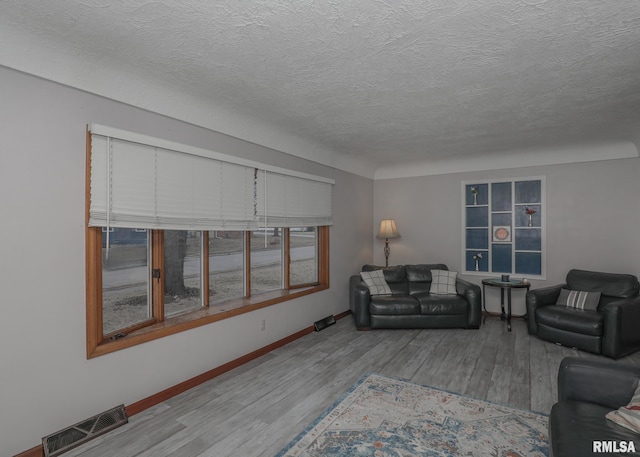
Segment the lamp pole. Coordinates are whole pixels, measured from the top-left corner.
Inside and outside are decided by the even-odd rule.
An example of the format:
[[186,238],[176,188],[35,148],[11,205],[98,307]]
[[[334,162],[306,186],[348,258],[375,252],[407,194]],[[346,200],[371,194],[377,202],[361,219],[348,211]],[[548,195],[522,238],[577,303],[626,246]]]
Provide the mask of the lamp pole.
[[384,249],[385,261],[385,266],[388,267],[389,265],[389,257],[390,253],[389,240],[388,238],[385,238],[385,245]]

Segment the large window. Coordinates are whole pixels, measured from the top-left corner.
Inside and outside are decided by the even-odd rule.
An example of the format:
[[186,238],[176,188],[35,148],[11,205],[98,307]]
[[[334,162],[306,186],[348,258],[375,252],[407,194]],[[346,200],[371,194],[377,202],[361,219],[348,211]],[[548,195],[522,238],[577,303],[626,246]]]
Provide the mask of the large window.
[[545,221],[546,217],[545,202],[545,179],[540,177],[505,180],[498,180],[487,182],[462,182],[463,202],[463,263],[466,274],[512,274],[528,278],[545,278]]
[[248,162],[232,163],[227,156],[208,157],[206,151],[195,150],[159,140],[97,126],[87,137],[87,355],[92,357],[328,288],[329,226],[331,222],[331,181],[298,173],[291,175],[286,171]]

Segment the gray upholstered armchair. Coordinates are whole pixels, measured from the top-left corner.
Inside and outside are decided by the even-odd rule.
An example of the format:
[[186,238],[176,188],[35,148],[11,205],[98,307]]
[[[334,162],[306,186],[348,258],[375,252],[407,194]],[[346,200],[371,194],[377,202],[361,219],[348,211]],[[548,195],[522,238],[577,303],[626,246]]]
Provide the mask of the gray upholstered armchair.
[[[526,298],[528,333],[543,339],[596,354],[601,354],[616,359],[640,350],[640,287],[636,276],[628,274],[618,274],[597,272],[574,269],[568,272],[565,284],[528,291]],[[564,300],[573,303],[576,307],[556,305]],[[596,296],[576,292],[595,292]]]

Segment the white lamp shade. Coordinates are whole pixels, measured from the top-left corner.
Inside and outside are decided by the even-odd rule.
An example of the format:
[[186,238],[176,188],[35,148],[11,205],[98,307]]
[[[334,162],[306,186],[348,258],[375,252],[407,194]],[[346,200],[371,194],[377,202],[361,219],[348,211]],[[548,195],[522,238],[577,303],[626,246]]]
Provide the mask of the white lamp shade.
[[380,228],[376,238],[387,239],[396,238],[400,237],[396,224],[394,219],[386,219],[381,221]]

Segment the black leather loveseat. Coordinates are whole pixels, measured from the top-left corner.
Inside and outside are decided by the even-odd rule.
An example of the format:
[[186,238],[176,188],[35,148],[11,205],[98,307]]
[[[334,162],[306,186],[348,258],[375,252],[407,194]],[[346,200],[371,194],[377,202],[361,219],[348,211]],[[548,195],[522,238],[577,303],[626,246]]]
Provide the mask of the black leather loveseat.
[[[606,414],[619,408],[628,405],[640,381],[640,366],[630,366],[604,359],[589,359],[578,357],[566,357],[561,363],[558,375],[558,401],[552,408],[549,418],[549,449],[551,457],[566,457],[608,455],[640,455],[640,435],[607,419]],[[631,448],[629,441],[634,442],[635,452],[613,453],[613,446]],[[594,443],[601,444],[600,450],[607,449],[609,452],[594,452]]]
[[430,294],[432,279],[431,270],[449,270],[445,264],[422,264],[418,265],[403,265],[391,267],[383,267],[371,265],[363,265],[362,271],[382,270],[392,294],[378,295],[371,295],[370,290],[358,274],[350,277],[350,306],[358,330],[365,330],[379,328],[479,328],[481,320],[481,291],[479,286],[467,281],[457,278],[455,284],[456,294],[444,295]]
[[[640,350],[640,286],[636,276],[629,274],[606,273],[574,269],[567,274],[565,284],[533,290],[527,293],[526,298],[528,332],[542,339],[596,354],[600,354],[616,359]],[[593,309],[577,309],[566,306],[557,306],[562,288],[567,291],[600,292],[600,297]]]

